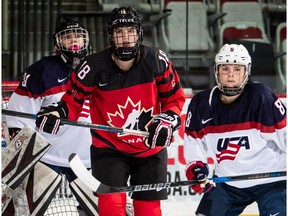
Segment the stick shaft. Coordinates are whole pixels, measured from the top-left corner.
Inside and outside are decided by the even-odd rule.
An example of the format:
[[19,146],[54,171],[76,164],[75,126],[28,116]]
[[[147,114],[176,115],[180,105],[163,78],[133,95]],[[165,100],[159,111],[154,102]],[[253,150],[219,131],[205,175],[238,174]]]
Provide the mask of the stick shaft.
[[[167,182],[151,184],[136,185],[130,186],[119,187],[111,186],[106,185],[101,183],[99,188],[96,183],[97,181],[92,175],[85,167],[83,163],[78,155],[73,153],[69,158],[69,161],[71,168],[79,179],[80,179],[91,189],[95,192],[102,194],[124,192],[132,192],[143,191],[154,190],[159,191],[163,189],[167,189],[172,187],[187,186],[196,185],[200,183],[195,180],[182,181],[172,182]],[[227,177],[218,177],[208,179],[212,180],[216,183],[220,183],[232,181],[250,180],[257,179],[269,178],[274,177],[286,176],[286,171],[279,172],[273,172],[253,174],[235,176]]]
[[[145,191],[154,190],[159,191],[163,189],[168,189],[173,187],[186,186],[190,186],[199,184],[199,182],[195,180],[189,180],[187,181],[170,182],[162,183],[148,184],[129,186],[120,187],[110,186],[102,184],[98,187],[97,192],[97,193],[101,194],[122,192],[134,192]],[[234,181],[251,180],[267,178],[286,176],[286,171],[280,172],[272,172],[264,173],[252,174],[235,176],[227,177],[219,177],[209,178],[209,180],[213,180],[216,183],[221,183]]]
[[[141,131],[128,129],[123,128],[115,127],[104,125],[94,124],[87,122],[79,121],[75,121],[64,119],[60,119],[62,124],[73,126],[84,127],[92,129],[101,130],[111,132],[124,133],[134,135],[142,136],[146,137],[150,134],[149,133],[145,131]],[[27,113],[15,111],[12,110],[2,109],[2,114],[6,115],[19,117],[31,119],[36,119],[38,115],[34,114]]]
[[222,177],[210,178],[216,183],[220,183],[234,181],[248,180],[261,179],[266,178],[277,177],[286,176],[286,171],[282,171],[280,172],[269,172],[265,173],[251,174],[235,176],[226,177]]

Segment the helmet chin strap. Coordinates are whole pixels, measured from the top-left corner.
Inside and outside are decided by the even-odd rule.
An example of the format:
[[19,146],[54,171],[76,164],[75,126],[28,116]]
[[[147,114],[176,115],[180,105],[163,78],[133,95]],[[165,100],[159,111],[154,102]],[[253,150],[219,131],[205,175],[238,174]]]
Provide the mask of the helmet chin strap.
[[119,59],[119,60],[126,61],[132,60],[132,59],[136,57],[138,50],[138,48],[134,47],[120,47],[116,49],[115,48],[114,53],[115,57]]
[[64,62],[65,63],[69,62],[68,61],[62,52],[60,55],[61,58]]
[[74,69],[73,64],[74,66],[74,62],[73,59],[68,58],[68,56],[61,52],[60,55],[60,56],[64,63],[73,69]]
[[224,86],[220,88],[220,89],[224,95],[229,96],[234,96],[239,94],[243,91],[244,87],[226,87]]
[[76,57],[73,57],[73,62],[72,69],[75,69],[79,64],[80,63],[80,59]]

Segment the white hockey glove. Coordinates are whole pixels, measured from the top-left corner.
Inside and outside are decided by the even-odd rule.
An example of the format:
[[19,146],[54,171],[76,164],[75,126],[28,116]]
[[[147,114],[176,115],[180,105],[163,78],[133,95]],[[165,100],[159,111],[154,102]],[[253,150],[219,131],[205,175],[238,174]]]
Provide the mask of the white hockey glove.
[[42,107],[41,107],[40,111],[37,113],[36,126],[41,130],[48,133],[52,134],[56,134],[58,131],[60,127],[61,123],[60,118],[67,118],[68,116],[68,110],[67,106],[63,103],[60,102],[59,104],[55,104],[55,106],[51,105],[52,106]]
[[145,145],[150,148],[154,148],[157,146],[162,146],[166,147],[170,145],[173,136],[173,132],[180,127],[181,123],[181,119],[177,114],[172,111],[168,111],[161,113],[158,115],[153,119],[151,124],[148,129],[149,135],[145,140]]

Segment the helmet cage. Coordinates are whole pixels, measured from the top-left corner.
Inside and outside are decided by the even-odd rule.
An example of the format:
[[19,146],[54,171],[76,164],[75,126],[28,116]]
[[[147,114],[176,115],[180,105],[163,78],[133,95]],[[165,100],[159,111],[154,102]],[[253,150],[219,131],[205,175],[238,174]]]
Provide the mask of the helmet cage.
[[[79,27],[77,28],[72,28],[63,30],[55,34],[55,39],[56,45],[61,53],[62,53],[71,60],[71,56],[73,61],[73,57],[80,58],[80,59],[87,55],[89,52],[89,35],[87,30],[83,28]],[[83,42],[83,44],[74,44],[73,43],[71,47],[66,47],[64,40],[69,40],[69,38],[72,33],[76,38],[82,38]]]
[[[245,69],[245,77],[241,84],[239,86],[231,87],[223,86],[220,81],[219,78],[219,67],[223,64],[219,64],[215,66],[215,76],[216,82],[218,86],[218,87],[223,93],[224,94],[230,96],[236,95],[242,92],[249,79],[248,69],[247,69],[246,65],[244,65]],[[236,62],[235,64],[237,64]]]
[[[133,59],[137,54],[142,43],[143,37],[143,30],[141,24],[140,18],[135,10],[131,7],[119,7],[121,8],[116,8],[112,11],[109,19],[108,20],[108,32],[109,36],[110,44],[113,50],[114,55],[119,59],[125,61]],[[138,40],[136,41],[135,42],[135,46],[131,47],[116,47],[115,41],[113,39],[113,32],[115,28],[122,27],[128,27],[131,26],[136,27],[137,32],[138,36]]]
[[[220,50],[218,54],[216,55],[215,60],[214,69],[215,79],[219,89],[226,95],[231,96],[239,94],[242,92],[249,79],[251,72],[251,58],[248,52],[244,46],[243,45],[229,44],[225,44]],[[239,86],[231,87],[223,86],[220,81],[219,78],[219,69],[220,65],[224,65],[227,64],[232,64],[243,65],[245,68],[245,75],[244,79],[240,85]]]

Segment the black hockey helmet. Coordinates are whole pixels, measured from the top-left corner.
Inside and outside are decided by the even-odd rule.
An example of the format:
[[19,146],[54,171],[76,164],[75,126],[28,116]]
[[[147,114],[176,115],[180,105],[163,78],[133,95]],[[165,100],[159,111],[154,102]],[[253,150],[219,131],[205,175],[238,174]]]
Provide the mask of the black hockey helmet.
[[[68,62],[68,63],[73,64],[73,58],[76,58],[81,59],[87,55],[91,53],[91,47],[89,41],[89,36],[88,32],[84,27],[79,21],[76,21],[71,18],[65,18],[62,22],[58,24],[55,30],[55,32],[53,36],[54,40],[54,46],[56,46],[56,53],[61,55],[62,54]],[[67,43],[67,41],[71,40],[74,36],[74,40],[71,42]]]
[[[131,7],[121,7],[119,8],[115,8],[111,13],[109,18],[108,19],[108,31],[110,42],[110,44],[113,50],[114,55],[119,59],[125,61],[133,59],[136,55],[142,42],[143,38],[143,31],[140,18],[136,11],[136,10]],[[121,27],[125,27],[128,26],[132,26],[136,27],[138,35],[139,36],[137,41],[136,42],[134,47],[116,47],[116,45],[113,39],[113,30],[116,28]]]

